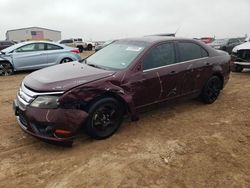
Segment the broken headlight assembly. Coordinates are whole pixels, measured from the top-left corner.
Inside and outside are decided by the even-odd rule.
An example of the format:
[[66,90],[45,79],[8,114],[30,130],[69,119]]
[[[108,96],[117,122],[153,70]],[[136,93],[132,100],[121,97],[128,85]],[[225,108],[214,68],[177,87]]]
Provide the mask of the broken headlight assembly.
[[57,108],[59,104],[58,100],[59,96],[55,95],[48,95],[46,96],[39,96],[29,105],[32,107],[42,108],[51,109]]

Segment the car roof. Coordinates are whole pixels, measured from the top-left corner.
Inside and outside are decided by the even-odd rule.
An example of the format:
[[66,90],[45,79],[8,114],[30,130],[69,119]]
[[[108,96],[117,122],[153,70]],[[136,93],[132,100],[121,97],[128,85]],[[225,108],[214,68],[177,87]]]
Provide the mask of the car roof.
[[178,37],[164,36],[144,36],[146,37],[131,38],[121,39],[115,42],[119,43],[120,41],[123,42],[133,43],[135,44],[144,43],[145,46],[152,46],[158,43],[170,41],[182,41],[195,43],[201,46],[208,51],[210,55],[218,55],[218,53],[216,50],[202,42],[194,39]]
[[54,44],[58,44],[58,43],[50,41],[36,40],[34,41],[27,41],[19,43],[20,44],[26,44],[39,43],[45,43]]
[[146,37],[130,38],[121,39],[118,41],[128,41],[128,42],[130,41],[147,43],[149,45],[161,42],[168,41],[177,41],[179,40],[192,41],[192,42],[196,41],[196,40],[188,38],[175,37],[167,36],[144,36]]
[[1,51],[4,52],[10,52],[20,47],[28,44],[39,43],[44,43],[57,45],[63,47],[64,49],[67,48],[69,48],[61,44],[55,42],[47,41],[24,41],[26,42],[21,42],[17,44],[16,44],[4,49],[4,50]]

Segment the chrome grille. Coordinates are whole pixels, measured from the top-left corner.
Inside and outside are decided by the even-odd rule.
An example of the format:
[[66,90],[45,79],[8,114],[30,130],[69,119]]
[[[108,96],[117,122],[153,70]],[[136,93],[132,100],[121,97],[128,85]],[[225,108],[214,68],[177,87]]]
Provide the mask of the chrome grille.
[[21,88],[20,88],[18,93],[17,96],[18,102],[21,103],[22,106],[26,106],[30,104],[35,98],[36,96],[31,94],[33,93],[28,91],[31,91],[29,90],[22,84]]

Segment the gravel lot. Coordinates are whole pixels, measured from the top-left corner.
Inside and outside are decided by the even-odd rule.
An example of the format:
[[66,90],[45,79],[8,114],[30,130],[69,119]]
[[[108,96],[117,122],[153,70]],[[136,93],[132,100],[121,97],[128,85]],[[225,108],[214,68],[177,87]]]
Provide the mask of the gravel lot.
[[217,101],[211,105],[205,105],[197,100],[193,100],[169,106],[157,107],[152,110],[141,114],[139,122],[131,122],[127,119],[117,133],[111,138],[100,141],[93,140],[82,134],[76,139],[72,148],[65,148],[44,143],[22,132],[15,119],[12,109],[12,102],[22,80],[28,73],[20,73],[7,77],[0,77],[0,156],[0,187],[102,187],[199,187],[250,187],[250,70],[242,73],[232,73],[230,80]]

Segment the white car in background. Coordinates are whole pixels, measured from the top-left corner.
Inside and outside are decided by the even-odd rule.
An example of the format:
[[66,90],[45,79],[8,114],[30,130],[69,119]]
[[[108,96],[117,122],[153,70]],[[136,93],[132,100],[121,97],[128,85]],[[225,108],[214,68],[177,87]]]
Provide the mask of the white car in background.
[[237,72],[242,72],[244,68],[250,68],[250,42],[246,42],[242,44],[235,47],[232,51],[232,71]]
[[76,61],[80,60],[79,49],[70,47],[58,43],[43,41],[29,41],[25,42],[19,43],[4,49],[4,50],[0,51],[0,75],[5,75],[5,76],[13,74],[15,71],[28,70],[34,70],[58,64],[72,61]]

